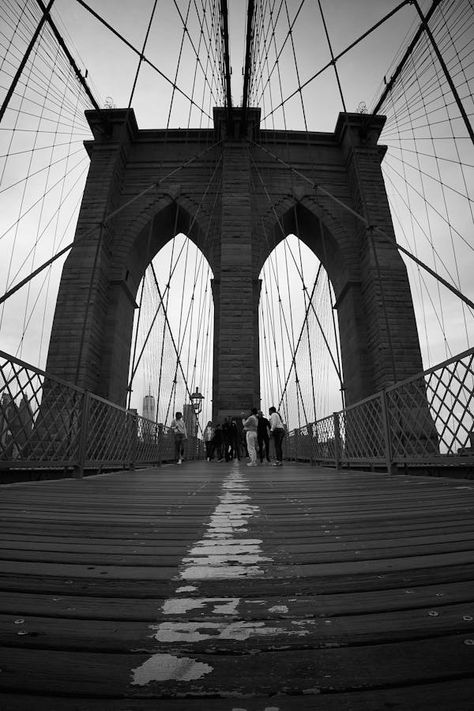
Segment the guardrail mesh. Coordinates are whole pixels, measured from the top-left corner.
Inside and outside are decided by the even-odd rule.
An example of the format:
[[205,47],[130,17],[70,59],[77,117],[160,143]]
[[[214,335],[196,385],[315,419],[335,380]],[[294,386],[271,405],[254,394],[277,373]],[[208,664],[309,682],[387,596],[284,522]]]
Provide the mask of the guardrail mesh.
[[[139,416],[136,412],[124,409],[95,395],[55,378],[24,362],[0,351],[0,469],[25,468],[71,468],[80,473],[85,469],[120,468],[159,464],[163,461],[172,461],[174,457],[174,438],[168,428]],[[186,443],[186,458],[195,458],[201,455],[200,441],[191,436]]]
[[[429,466],[474,465],[474,349],[470,349],[412,378],[397,384],[363,401],[290,433],[287,444],[288,456],[339,466],[350,465],[366,466],[381,465],[390,470],[395,465],[425,465]],[[304,452],[299,445],[303,434],[311,432],[311,456],[307,456],[307,443]]]
[[[286,440],[286,454],[290,458],[341,466],[385,465],[388,469],[397,464],[474,464],[473,392],[474,388],[474,348],[463,353],[415,377],[395,385],[359,403],[291,432]],[[92,394],[50,376],[34,367],[0,351],[0,469],[35,467],[71,467],[80,472],[85,468],[128,467],[157,464],[174,459],[174,443],[172,433],[166,428]],[[201,458],[202,441],[191,436],[186,443],[186,458]]]

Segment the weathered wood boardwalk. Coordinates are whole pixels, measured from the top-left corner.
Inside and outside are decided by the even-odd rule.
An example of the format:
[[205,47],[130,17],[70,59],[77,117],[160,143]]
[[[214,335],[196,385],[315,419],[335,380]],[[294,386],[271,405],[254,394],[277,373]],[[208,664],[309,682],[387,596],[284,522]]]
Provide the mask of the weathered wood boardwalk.
[[378,711],[389,709],[428,711],[471,711],[474,707],[474,483],[468,481],[335,471],[301,465],[249,468],[242,464],[187,463],[183,466],[104,475],[85,479],[9,485],[1,488],[1,531],[0,616],[1,634],[0,709],[7,711],[46,709],[50,711],[148,711],[294,711],[313,709],[328,711]]

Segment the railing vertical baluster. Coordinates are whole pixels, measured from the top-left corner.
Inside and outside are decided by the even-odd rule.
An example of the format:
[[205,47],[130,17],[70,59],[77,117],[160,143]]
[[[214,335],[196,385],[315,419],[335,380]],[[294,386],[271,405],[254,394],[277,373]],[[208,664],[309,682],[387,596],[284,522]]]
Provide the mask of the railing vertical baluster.
[[380,396],[382,416],[384,439],[384,449],[387,471],[389,474],[393,474],[392,447],[391,432],[389,414],[387,403],[387,396],[386,391],[381,391]]
[[129,450],[129,455],[128,470],[134,470],[137,458],[138,444],[138,425],[139,427],[137,412],[135,411],[128,411],[126,414],[126,421],[128,425],[127,429],[132,431],[128,432]]
[[82,406],[79,427],[79,436],[78,459],[77,465],[75,468],[75,478],[83,478],[86,460],[87,458],[88,432],[89,424],[90,402],[90,391],[84,391],[82,399]]
[[341,466],[341,445],[340,432],[339,417],[338,413],[333,413],[334,433],[335,455],[335,464],[336,470],[340,470]]

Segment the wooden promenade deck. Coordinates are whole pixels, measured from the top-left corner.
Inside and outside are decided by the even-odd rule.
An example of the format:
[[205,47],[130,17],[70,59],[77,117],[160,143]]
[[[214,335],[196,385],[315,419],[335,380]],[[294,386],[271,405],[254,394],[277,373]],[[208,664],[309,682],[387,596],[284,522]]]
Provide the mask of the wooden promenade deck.
[[182,466],[103,475],[86,479],[17,484],[1,487],[1,524],[0,623],[1,627],[0,700],[1,711],[137,711],[301,711],[376,711],[389,710],[472,711],[474,704],[474,482],[458,480],[344,472],[301,465],[249,468],[242,464],[187,463]]

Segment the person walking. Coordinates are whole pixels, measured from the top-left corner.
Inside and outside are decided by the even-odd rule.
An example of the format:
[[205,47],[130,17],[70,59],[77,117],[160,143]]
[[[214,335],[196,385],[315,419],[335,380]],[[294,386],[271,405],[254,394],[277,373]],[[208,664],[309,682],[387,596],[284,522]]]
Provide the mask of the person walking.
[[187,438],[187,432],[185,423],[181,412],[176,412],[174,418],[171,423],[171,428],[174,434],[175,454],[175,460],[176,464],[182,464],[182,460],[184,456],[184,442]]
[[213,446],[212,445],[212,440],[214,436],[214,429],[212,425],[212,421],[208,421],[208,422],[203,434],[203,439],[205,444],[206,452],[206,457],[207,461],[211,461],[212,451]]
[[269,408],[270,435],[273,437],[275,446],[276,460],[274,463],[275,466],[281,466],[283,457],[282,454],[282,443],[285,433],[284,425],[281,417],[274,406]]
[[231,444],[232,454],[231,458],[234,459],[240,460],[240,434],[236,420],[232,419],[230,427]]
[[257,408],[252,408],[250,416],[242,419],[243,428],[246,434],[246,438],[247,448],[250,459],[250,461],[246,466],[257,466],[257,453],[256,449],[257,443],[257,432],[258,422],[257,415],[258,411]]
[[260,409],[258,413],[257,439],[260,462],[263,465],[264,453],[267,463],[270,463],[269,450],[269,442],[270,424],[268,420]]
[[224,456],[226,463],[232,459],[231,453],[232,455],[231,448],[231,438],[230,423],[227,417],[224,420],[222,427],[223,439],[223,444]]
[[223,462],[223,434],[222,429],[220,424],[216,424],[212,441],[212,445],[210,459],[212,460],[215,453],[217,462]]

